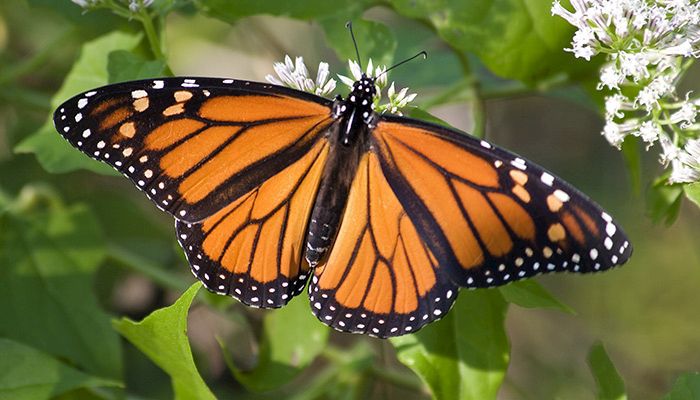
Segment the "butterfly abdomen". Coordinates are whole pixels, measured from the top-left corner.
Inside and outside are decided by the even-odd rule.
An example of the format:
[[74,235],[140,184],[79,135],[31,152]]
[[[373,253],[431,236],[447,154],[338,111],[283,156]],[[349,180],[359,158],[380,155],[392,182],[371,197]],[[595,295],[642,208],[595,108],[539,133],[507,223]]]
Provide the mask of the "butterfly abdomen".
[[349,146],[341,144],[342,134],[337,128],[331,130],[329,139],[331,147],[321,180],[308,227],[305,255],[307,262],[313,267],[319,263],[334,241],[340,221],[347,204],[348,195],[362,155],[367,152],[367,132],[360,132]]

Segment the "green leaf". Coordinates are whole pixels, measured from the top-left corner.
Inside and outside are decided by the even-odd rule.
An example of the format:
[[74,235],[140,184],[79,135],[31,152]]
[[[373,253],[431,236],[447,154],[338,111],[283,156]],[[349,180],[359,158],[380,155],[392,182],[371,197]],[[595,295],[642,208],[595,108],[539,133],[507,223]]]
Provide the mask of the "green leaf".
[[371,57],[375,65],[380,64],[389,64],[392,60],[396,45],[396,41],[390,29],[383,23],[361,19],[362,13],[377,2],[373,0],[354,1],[350,0],[333,1],[313,0],[301,2],[287,2],[284,7],[279,7],[279,3],[253,0],[199,0],[198,4],[206,12],[213,17],[232,23],[240,18],[254,15],[267,14],[305,20],[314,20],[319,22],[325,33],[326,39],[331,47],[341,59],[356,59],[356,53],[348,31],[345,26],[347,21],[352,21],[355,35],[360,49],[364,66]]
[[[393,32],[385,25],[379,22],[364,20],[358,18],[352,18],[353,29],[360,51],[362,65],[366,68],[369,59],[372,59],[374,66],[381,65],[387,65],[392,62],[396,46],[396,41]],[[319,21],[325,33],[326,40],[341,60],[356,59],[357,55],[346,25],[349,15],[341,15],[336,17],[328,17]]]
[[77,370],[59,361],[53,357],[43,352],[11,340],[0,338],[0,372],[0,399],[17,400],[29,399],[33,400],[48,399],[78,388],[89,388],[111,386],[121,386],[121,382],[94,377]]
[[113,321],[114,328],[146,355],[171,377],[176,399],[216,399],[201,377],[194,362],[187,336],[187,319],[188,311],[194,298],[201,287],[201,282],[196,282],[172,305],[155,311],[140,322],[135,322],[125,318]]
[[682,187],[687,198],[693,202],[696,206],[700,207],[700,183],[694,183],[690,184],[687,184]]
[[429,387],[435,399],[483,400],[495,399],[504,377],[509,358],[509,346],[504,327],[507,304],[498,290],[486,289],[475,291],[462,291],[453,308],[443,320],[431,324],[414,334],[392,338],[391,342],[397,350],[398,359],[418,374]]
[[99,307],[92,288],[93,275],[105,256],[102,233],[92,213],[82,206],[65,208],[57,203],[44,210],[26,209],[22,211],[6,212],[0,216],[0,302],[0,336],[22,342],[48,353],[68,360],[92,374],[110,378],[119,378],[121,374],[120,342],[118,337],[109,324],[109,318]]
[[595,343],[592,347],[588,355],[588,363],[597,385],[598,394],[597,397],[600,400],[627,400],[624,382],[618,373],[606,352],[602,343]]
[[155,15],[164,16],[169,13],[175,10],[185,8],[190,6],[191,0],[155,0],[149,7],[149,11]]
[[653,222],[658,223],[662,221],[669,226],[676,220],[679,214],[683,196],[683,185],[679,184],[667,184],[668,177],[667,174],[656,179],[648,191],[647,196],[647,211]]
[[[52,99],[51,104],[55,110],[62,102],[81,92],[104,85],[108,83],[108,56],[111,52],[119,50],[130,50],[136,47],[141,40],[141,35],[115,31],[84,44],[79,58],[65,79],[62,86]],[[107,175],[118,175],[115,171],[107,165],[93,160],[73,148],[56,132],[53,126],[52,115],[38,131],[21,142],[13,149],[18,153],[33,153],[45,169],[52,173],[61,173],[81,169],[87,169]]]
[[108,54],[108,65],[107,67],[109,79],[109,83],[123,82],[125,81],[142,79],[159,77],[164,75],[166,70],[166,64],[161,60],[147,60],[142,57],[125,50],[116,50]]
[[552,4],[550,0],[496,0],[474,1],[450,0],[390,0],[389,2],[398,13],[411,18],[427,21],[447,43],[457,49],[476,54],[491,71],[502,77],[530,81],[555,75],[562,71],[578,72],[579,70],[595,68],[590,64],[577,60],[563,49],[569,45],[574,29],[561,18],[552,16],[550,10]]
[[546,308],[555,309],[572,315],[576,312],[568,306],[557,299],[542,286],[537,282],[533,280],[524,280],[522,281],[514,282],[508,285],[500,287],[499,290],[507,302],[512,303],[525,308]]
[[329,329],[318,321],[309,311],[309,303],[300,299],[295,299],[283,308],[269,312],[266,316],[263,323],[263,336],[260,344],[257,367],[248,371],[242,370],[231,365],[235,378],[250,390],[260,392],[275,389],[289,382],[301,372],[321,353],[327,342]]
[[413,106],[410,106],[402,110],[407,117],[414,118],[423,121],[434,123],[448,128],[455,129],[452,125],[438,117],[421,108]]
[[308,20],[331,16],[341,17],[345,15],[346,21],[369,7],[375,1],[363,0],[359,1],[351,0],[328,1],[322,0],[293,1],[284,3],[284,7],[280,7],[280,3],[271,1],[247,0],[197,0],[196,2],[200,8],[213,17],[229,22],[233,22],[242,17],[264,14],[292,17],[291,18]]
[[[94,9],[86,13],[84,9],[73,2],[69,2],[50,0],[28,0],[27,2],[34,12],[43,12],[43,9],[52,11],[55,16],[59,16],[70,22],[75,30],[79,33],[82,38],[90,38],[117,29],[117,27],[127,25],[128,22],[107,9]],[[135,26],[135,22],[128,21],[133,23]]]
[[671,390],[667,395],[663,397],[663,400],[700,400],[700,372],[689,372],[680,376],[675,382]]

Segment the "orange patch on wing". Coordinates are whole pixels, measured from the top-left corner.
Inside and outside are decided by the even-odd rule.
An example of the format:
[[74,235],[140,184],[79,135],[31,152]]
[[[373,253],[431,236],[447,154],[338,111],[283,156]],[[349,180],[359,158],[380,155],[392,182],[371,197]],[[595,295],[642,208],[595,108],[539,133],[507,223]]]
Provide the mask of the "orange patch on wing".
[[[239,228],[245,224],[247,215],[253,203],[254,196],[245,196],[237,201],[226,207],[211,217],[206,220],[202,226],[202,231],[206,234],[202,244],[203,251],[209,258],[215,261],[219,260],[226,249],[226,245],[231,237]],[[233,264],[228,263],[223,266],[231,272],[233,269]]]
[[517,185],[512,188],[512,192],[525,203],[529,203],[531,199],[531,197],[529,193],[523,186]]
[[350,267],[353,257],[353,253],[355,246],[364,236],[368,236],[366,228],[366,222],[368,218],[367,201],[368,159],[369,155],[365,155],[360,161],[348,197],[348,201],[335,243],[328,256],[325,269],[318,282],[319,287],[323,289],[332,289],[340,285],[342,277],[346,269]]
[[193,94],[189,91],[183,90],[179,90],[181,91],[176,91],[174,94],[174,98],[178,103],[187,101],[188,100],[193,97]]
[[258,240],[252,255],[252,262],[249,273],[252,278],[261,283],[266,283],[275,280],[278,276],[278,243],[284,222],[284,214],[282,209],[280,209],[264,222],[258,234]]
[[552,194],[549,194],[546,199],[547,205],[550,211],[554,212],[558,212],[562,207],[563,205],[562,201]]
[[326,117],[330,114],[328,107],[309,101],[274,95],[243,95],[239,96],[219,96],[206,100],[202,105],[199,111],[199,115],[204,118],[216,121],[244,122],[293,117],[322,116]]
[[364,308],[374,313],[389,313],[392,309],[394,297],[393,294],[393,287],[388,265],[383,262],[378,262],[374,270],[374,273],[371,279],[369,290],[363,304]]
[[478,185],[490,187],[498,187],[498,174],[490,163],[467,149],[451,142],[423,129],[404,126],[396,123],[381,122],[375,130],[374,134],[382,137],[393,153],[399,147],[401,142],[418,152],[451,173]]
[[133,121],[122,124],[118,130],[120,135],[128,138],[132,138],[135,136],[136,132],[135,123]]
[[325,117],[306,118],[290,121],[284,121],[256,126],[242,132],[221,151],[215,156],[207,161],[200,167],[181,182],[178,188],[183,197],[189,204],[193,204],[203,199],[232,176],[266,157],[270,156],[303,140],[311,140],[317,132],[325,127],[328,123],[316,125],[329,118]]
[[519,238],[530,240],[534,240],[535,236],[535,225],[533,219],[525,210],[525,209],[510,197],[499,193],[490,193],[487,195],[508,225]]
[[384,257],[389,258],[395,249],[398,238],[399,224],[400,215],[403,210],[393,191],[389,186],[383,175],[376,154],[370,154],[369,159],[369,215],[370,225],[376,239],[376,244],[380,252]]
[[307,157],[315,156],[321,152],[305,178],[290,201],[290,212],[287,218],[287,224],[283,241],[285,245],[282,250],[282,263],[280,273],[287,277],[292,277],[298,275],[300,269],[305,271],[309,268],[307,263],[302,260],[306,233],[308,221],[319,184],[328,153],[328,147],[325,142],[321,142],[314,147]]
[[433,288],[436,282],[436,278],[431,261],[432,255],[427,250],[409,218],[405,216],[401,218],[400,226],[400,230],[406,252],[408,256],[408,260],[410,268],[413,272],[420,297],[424,295]]
[[583,222],[586,227],[594,236],[598,237],[599,233],[598,226],[589,214],[588,214],[579,207],[574,205],[573,209],[576,214]]
[[585,245],[585,237],[583,232],[579,224],[576,219],[569,211],[562,213],[561,220],[569,233],[580,245]]
[[555,223],[549,226],[547,233],[548,237],[552,242],[557,242],[562,240],[566,238],[566,233],[564,227],[559,223]]
[[170,177],[180,177],[204,159],[239,131],[240,127],[224,126],[216,126],[207,129],[192,137],[164,155],[160,162],[161,169]]
[[123,100],[119,98],[111,98],[102,102],[97,106],[93,109],[91,110],[90,115],[94,117],[98,114],[100,114],[105,111],[121,102]]
[[127,118],[132,114],[128,107],[120,107],[112,112],[103,119],[100,125],[100,130],[105,130],[109,129],[113,127]]
[[231,272],[241,274],[248,273],[251,261],[251,256],[258,227],[254,225],[249,225],[244,228],[235,236],[226,250],[221,262],[224,267]]
[[135,99],[132,104],[134,108],[137,112],[142,112],[149,108],[149,98],[147,97],[143,97],[141,98]]
[[394,255],[393,260],[392,267],[396,281],[396,291],[394,304],[393,308],[396,313],[407,314],[416,310],[418,306],[418,293],[416,293],[415,282],[411,271],[403,242],[399,242]]
[[184,103],[177,103],[166,108],[162,113],[165,116],[171,116],[179,114],[184,113]]
[[519,185],[523,186],[527,183],[528,179],[528,175],[523,172],[519,170],[510,170],[509,174],[515,183]]
[[513,244],[508,232],[501,222],[491,206],[483,195],[478,191],[460,182],[453,182],[460,197],[460,199],[480,237],[491,255],[499,257],[505,254],[511,250]]
[[251,218],[256,219],[263,218],[284,202],[301,180],[303,175],[309,168],[315,157],[318,153],[318,148],[314,151],[307,153],[304,157],[288,166],[284,171],[272,177],[266,181],[260,186],[256,203],[252,211]]
[[460,209],[444,176],[436,169],[419,156],[400,143],[396,143],[390,146],[396,166],[401,173],[408,181],[410,185],[427,207],[445,235],[454,254],[463,268],[470,268],[480,264],[483,260],[483,253]]
[[[368,232],[365,232],[361,239],[361,244],[358,250],[355,258],[353,264],[348,266],[348,273],[341,283],[335,295],[336,299],[342,306],[350,308],[357,308],[361,304],[369,285],[371,271],[375,260],[375,256]],[[329,270],[327,269],[323,275],[327,274]]]
[[147,149],[152,150],[161,150],[170,146],[185,138],[205,125],[204,123],[191,119],[184,118],[170,121],[160,125],[155,129],[149,133],[144,142]]

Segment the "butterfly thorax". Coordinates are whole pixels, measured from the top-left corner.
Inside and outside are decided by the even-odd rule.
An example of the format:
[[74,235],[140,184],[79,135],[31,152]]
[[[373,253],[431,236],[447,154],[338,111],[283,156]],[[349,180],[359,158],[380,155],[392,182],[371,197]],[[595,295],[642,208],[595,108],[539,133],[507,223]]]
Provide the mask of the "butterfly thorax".
[[354,83],[352,92],[345,99],[337,98],[333,108],[333,117],[338,120],[329,133],[330,150],[309,223],[306,244],[305,258],[312,267],[320,263],[335,239],[340,221],[346,207],[350,188],[362,156],[367,152],[369,132],[373,129],[376,115],[373,109],[373,102],[376,95],[375,78],[369,78],[363,74],[362,78]]
[[375,82],[376,78],[371,78],[363,73],[361,79],[354,82],[352,92],[344,99],[337,99],[333,108],[333,115],[336,119],[340,119],[339,142],[345,146],[351,146],[357,139],[357,135],[364,130],[362,126],[373,127],[375,118],[374,105],[374,98],[376,94]]

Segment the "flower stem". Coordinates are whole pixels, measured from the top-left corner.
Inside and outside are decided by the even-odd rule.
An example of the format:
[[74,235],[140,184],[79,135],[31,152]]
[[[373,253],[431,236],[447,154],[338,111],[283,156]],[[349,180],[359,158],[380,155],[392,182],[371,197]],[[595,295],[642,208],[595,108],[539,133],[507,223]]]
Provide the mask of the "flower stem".
[[143,8],[141,8],[138,15],[138,18],[143,26],[144,30],[152,52],[155,58],[159,60],[165,61],[165,56],[162,50],[162,46],[159,37],[152,19],[148,12]]

